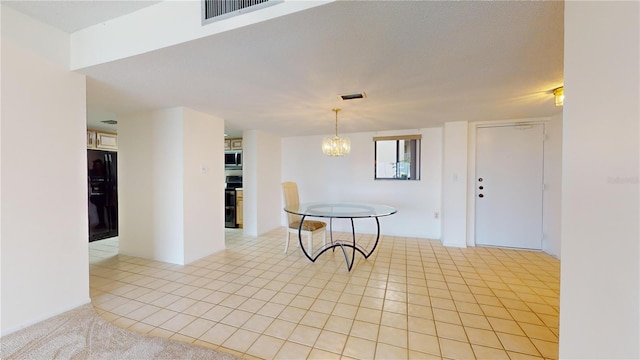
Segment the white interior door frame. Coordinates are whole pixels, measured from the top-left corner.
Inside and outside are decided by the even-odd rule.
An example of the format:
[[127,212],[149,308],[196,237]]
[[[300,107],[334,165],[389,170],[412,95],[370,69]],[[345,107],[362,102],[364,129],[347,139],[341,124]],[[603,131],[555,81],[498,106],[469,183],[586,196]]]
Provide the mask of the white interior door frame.
[[467,221],[467,246],[476,246],[475,239],[476,197],[473,195],[476,193],[475,184],[476,174],[477,128],[484,127],[527,125],[541,124],[545,125],[545,138],[547,135],[547,128],[546,124],[552,119],[546,117],[544,118],[536,118],[512,120],[492,121],[486,121],[470,123],[469,128],[469,142],[467,168]]

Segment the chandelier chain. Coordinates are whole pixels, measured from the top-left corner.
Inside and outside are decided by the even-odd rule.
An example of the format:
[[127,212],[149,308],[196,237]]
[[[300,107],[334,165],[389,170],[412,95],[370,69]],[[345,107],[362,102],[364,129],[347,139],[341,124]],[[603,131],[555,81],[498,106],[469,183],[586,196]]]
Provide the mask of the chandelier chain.
[[333,108],[335,109],[331,109],[335,112],[335,136],[338,137],[338,112],[341,110],[338,108]]

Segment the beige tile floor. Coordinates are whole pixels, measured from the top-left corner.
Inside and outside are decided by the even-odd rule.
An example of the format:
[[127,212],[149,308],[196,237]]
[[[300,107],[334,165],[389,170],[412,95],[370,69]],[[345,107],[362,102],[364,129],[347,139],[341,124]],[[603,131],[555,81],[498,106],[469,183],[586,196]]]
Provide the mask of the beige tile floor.
[[[90,283],[92,303],[99,313],[114,324],[136,331],[224,350],[247,358],[280,359],[409,359],[558,359],[559,260],[540,252],[481,247],[464,249],[443,247],[439,241],[383,236],[374,254],[366,261],[357,253],[354,268],[348,273],[341,250],[325,253],[314,264],[307,260],[298,248],[290,246],[288,255],[283,253],[285,232],[284,227],[257,238],[244,237],[239,230],[226,229],[226,250],[185,266],[181,266],[118,254],[118,238],[90,243]],[[372,236],[365,235],[358,237],[363,243],[372,242]]]

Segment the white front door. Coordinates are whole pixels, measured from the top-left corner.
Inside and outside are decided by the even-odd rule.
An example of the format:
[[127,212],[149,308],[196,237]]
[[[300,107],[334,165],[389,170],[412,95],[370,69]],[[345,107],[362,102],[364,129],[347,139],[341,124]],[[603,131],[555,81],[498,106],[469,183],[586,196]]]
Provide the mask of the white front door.
[[543,174],[543,161],[544,125],[540,124],[486,127],[477,127],[475,197],[476,210],[475,229],[475,241],[477,245],[482,245],[534,249],[542,249]]

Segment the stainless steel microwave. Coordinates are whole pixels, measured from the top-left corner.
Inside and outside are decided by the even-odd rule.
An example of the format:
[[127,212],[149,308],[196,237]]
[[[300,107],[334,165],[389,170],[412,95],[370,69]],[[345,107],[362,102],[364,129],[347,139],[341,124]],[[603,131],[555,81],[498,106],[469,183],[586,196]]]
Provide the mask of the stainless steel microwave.
[[240,150],[236,150],[232,151],[225,151],[225,169],[242,169],[242,151]]

